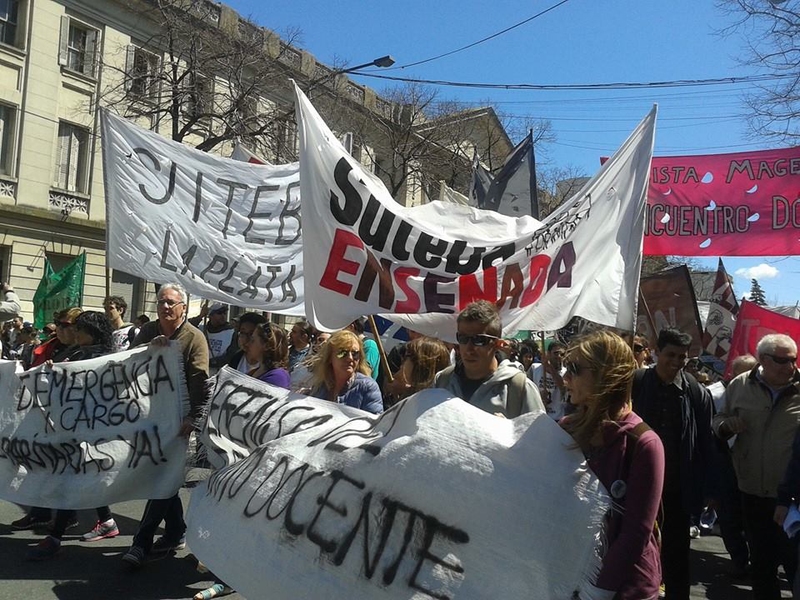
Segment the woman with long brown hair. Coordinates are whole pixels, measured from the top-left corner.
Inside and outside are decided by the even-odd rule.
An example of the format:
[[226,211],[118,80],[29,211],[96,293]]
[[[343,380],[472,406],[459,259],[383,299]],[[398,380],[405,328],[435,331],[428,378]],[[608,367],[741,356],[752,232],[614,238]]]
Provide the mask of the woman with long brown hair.
[[655,523],[661,500],[664,471],[664,450],[660,439],[631,409],[631,392],[636,363],[630,347],[617,335],[600,330],[578,340],[568,351],[565,363],[567,370],[564,381],[578,412],[561,419],[560,424],[573,438],[586,457],[589,465],[611,496],[612,508],[608,516],[605,533],[606,539],[601,569],[594,585],[579,592],[580,599],[648,600],[658,598],[661,570]]
[[244,349],[245,355],[249,364],[259,364],[247,374],[250,376],[270,384],[287,389],[290,387],[290,376],[288,371],[289,359],[289,347],[288,336],[283,328],[273,323],[265,323],[257,325],[253,333],[245,345]]
[[419,337],[405,344],[402,351],[402,363],[395,376],[395,381],[388,385],[391,389],[391,394],[384,397],[385,408],[421,390],[431,388],[436,374],[450,365],[450,355],[449,350],[443,342],[437,339],[428,337]]

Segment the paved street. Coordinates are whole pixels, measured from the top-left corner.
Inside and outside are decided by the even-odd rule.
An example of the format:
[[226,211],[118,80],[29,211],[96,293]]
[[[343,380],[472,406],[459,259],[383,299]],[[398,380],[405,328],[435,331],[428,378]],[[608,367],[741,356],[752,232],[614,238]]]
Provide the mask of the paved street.
[[[79,513],[80,528],[70,530],[63,544],[61,553],[53,560],[41,563],[31,563],[24,560],[25,553],[41,536],[29,531],[15,531],[7,524],[22,515],[20,508],[0,500],[0,600],[68,600],[107,599],[134,600],[185,599],[211,584],[207,574],[198,573],[189,550],[179,552],[176,556],[146,564],[140,571],[132,572],[121,562],[121,555],[129,546],[144,505],[143,500],[114,505],[113,510],[122,534],[114,539],[88,544],[78,540],[79,535],[93,527],[95,515],[91,510]],[[743,600],[751,598],[749,586],[734,583],[726,574],[728,559],[719,537],[705,536],[692,542],[693,569],[696,581],[692,591],[692,599]],[[187,501],[190,490],[183,489],[182,495]],[[241,596],[235,594],[227,597],[239,600]],[[783,597],[791,598],[787,591]],[[270,598],[266,591],[263,598]]]

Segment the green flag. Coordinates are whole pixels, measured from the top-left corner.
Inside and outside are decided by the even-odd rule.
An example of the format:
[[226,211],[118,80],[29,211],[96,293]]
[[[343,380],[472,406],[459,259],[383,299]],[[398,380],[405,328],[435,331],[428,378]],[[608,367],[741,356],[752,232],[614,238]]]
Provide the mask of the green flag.
[[34,311],[34,327],[41,328],[52,320],[54,312],[73,307],[80,307],[82,303],[86,258],[86,254],[82,253],[58,272],[54,271],[48,259],[45,258],[44,274],[38,286],[33,299]]

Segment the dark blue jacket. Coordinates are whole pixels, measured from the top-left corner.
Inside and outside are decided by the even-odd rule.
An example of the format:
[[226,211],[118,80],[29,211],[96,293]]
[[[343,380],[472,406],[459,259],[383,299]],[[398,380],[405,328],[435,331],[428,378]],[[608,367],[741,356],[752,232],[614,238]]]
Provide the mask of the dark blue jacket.
[[[714,465],[716,452],[711,426],[713,415],[713,403],[710,393],[689,374],[682,371],[683,389],[681,408],[682,423],[681,440],[681,458],[680,471],[682,502],[684,510],[689,514],[699,514],[703,509],[705,500],[715,495]],[[659,378],[654,368],[638,370],[634,378],[633,395],[633,410],[651,427],[657,421],[656,408],[652,399],[656,397]]]

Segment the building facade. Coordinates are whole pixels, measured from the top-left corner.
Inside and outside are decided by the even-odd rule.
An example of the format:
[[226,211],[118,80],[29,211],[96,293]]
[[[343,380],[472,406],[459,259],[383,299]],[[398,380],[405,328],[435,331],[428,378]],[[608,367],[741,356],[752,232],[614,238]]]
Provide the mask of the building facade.
[[[145,0],[0,0],[0,281],[10,280],[20,295],[26,319],[33,313],[32,300],[47,258],[56,271],[81,252],[87,255],[83,308],[99,309],[107,292],[127,298],[131,320],[136,313],[155,313],[153,286],[126,272],[107,270],[105,262],[105,208],[98,107],[105,106],[169,138],[230,157],[235,137],[265,159],[278,162],[296,161],[297,143],[289,78],[297,79],[354,156],[394,187],[397,200],[411,206],[439,196],[409,166],[397,160],[391,132],[402,125],[418,126],[398,104],[380,97],[263,28],[255,26],[224,5],[198,0],[153,1]],[[449,164],[463,162],[475,143],[462,137],[458,144],[449,144]],[[228,65],[213,54],[216,45],[237,51],[226,53]],[[511,145],[503,131],[499,137],[507,152]],[[396,178],[397,169],[406,169],[407,177]],[[444,178],[431,174],[430,182]]]

